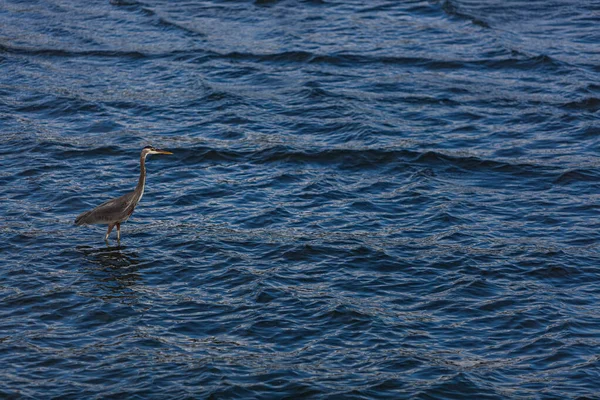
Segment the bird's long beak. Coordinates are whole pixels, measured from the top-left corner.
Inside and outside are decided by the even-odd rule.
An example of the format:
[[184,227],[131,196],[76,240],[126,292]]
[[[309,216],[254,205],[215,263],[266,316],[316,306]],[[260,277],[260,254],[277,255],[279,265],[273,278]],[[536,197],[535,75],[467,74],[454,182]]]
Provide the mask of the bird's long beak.
[[156,153],[159,154],[164,154],[169,155],[173,154],[172,152],[160,149],[155,149]]

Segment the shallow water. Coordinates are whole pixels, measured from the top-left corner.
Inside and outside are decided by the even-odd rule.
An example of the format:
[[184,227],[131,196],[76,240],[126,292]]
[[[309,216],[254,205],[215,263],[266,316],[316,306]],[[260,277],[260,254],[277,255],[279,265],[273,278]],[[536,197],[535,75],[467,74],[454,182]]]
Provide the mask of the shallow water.
[[[416,398],[592,398],[599,394],[600,277],[599,273],[600,127],[600,2],[559,0],[550,2],[514,1],[214,1],[184,2],[115,0],[89,3],[72,0],[24,2],[0,0],[0,365],[0,397],[17,398]],[[148,144],[174,151],[173,156],[149,156],[146,195],[122,230],[123,240],[103,243],[104,226],[74,227],[77,214],[136,186],[139,151]]]

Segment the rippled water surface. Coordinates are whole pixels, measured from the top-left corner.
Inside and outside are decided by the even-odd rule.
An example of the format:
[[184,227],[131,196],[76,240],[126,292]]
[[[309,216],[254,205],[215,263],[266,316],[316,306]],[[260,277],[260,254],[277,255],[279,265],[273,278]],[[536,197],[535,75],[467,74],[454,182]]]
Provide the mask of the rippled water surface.
[[[418,398],[422,399],[597,398],[600,390],[600,221],[600,4],[599,0],[509,1],[490,0],[408,1],[268,0],[264,1],[66,0],[33,1],[0,0],[0,398]],[[131,219],[122,226],[122,240],[104,243],[105,226],[77,227],[72,223],[79,213],[133,189],[138,179],[140,149],[149,144],[171,150],[174,156],[149,156],[146,193]]]

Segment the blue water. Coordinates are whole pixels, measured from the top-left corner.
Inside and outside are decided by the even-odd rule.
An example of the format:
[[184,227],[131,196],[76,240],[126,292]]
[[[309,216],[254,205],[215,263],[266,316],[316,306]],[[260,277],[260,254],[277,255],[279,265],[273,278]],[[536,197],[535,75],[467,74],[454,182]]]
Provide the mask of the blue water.
[[[80,0],[0,1],[0,399],[130,398],[134,399],[241,398],[600,399],[600,1],[463,0],[433,1],[259,0],[253,1]],[[174,155],[148,157],[146,194],[130,220],[122,226],[122,240],[104,243],[105,226],[75,227],[76,215],[134,188],[139,174],[139,153],[146,144],[167,149]]]

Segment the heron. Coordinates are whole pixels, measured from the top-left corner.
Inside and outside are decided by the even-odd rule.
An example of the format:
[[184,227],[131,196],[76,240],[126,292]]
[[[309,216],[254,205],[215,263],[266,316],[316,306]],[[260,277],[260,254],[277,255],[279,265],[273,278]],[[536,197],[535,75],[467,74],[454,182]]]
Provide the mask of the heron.
[[90,224],[108,224],[108,229],[104,239],[107,242],[112,229],[116,226],[117,230],[117,240],[120,241],[120,225],[128,219],[141,199],[144,193],[146,173],[145,164],[146,157],[151,154],[174,154],[171,152],[155,148],[151,146],[147,146],[142,149],[140,157],[140,175],[137,185],[133,191],[121,196],[107,201],[103,203],[91,210],[80,214],[75,220],[75,224],[78,226]]

